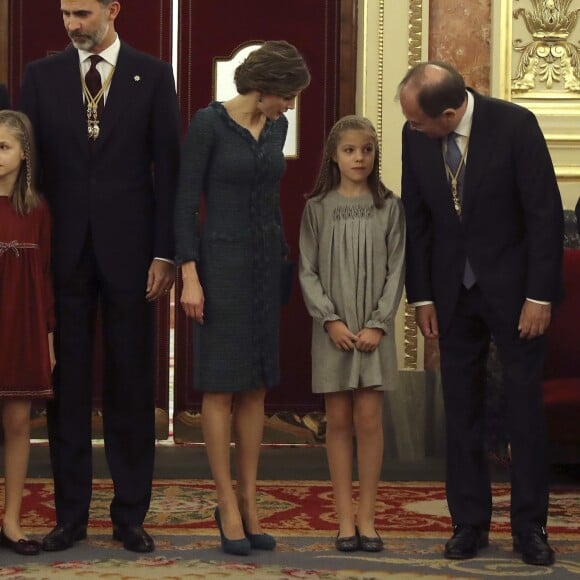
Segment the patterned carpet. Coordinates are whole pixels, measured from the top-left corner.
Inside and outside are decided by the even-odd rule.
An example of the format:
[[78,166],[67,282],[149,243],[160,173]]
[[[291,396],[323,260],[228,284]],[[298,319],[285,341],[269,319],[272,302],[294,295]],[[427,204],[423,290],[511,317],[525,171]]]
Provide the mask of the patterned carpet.
[[[5,549],[0,549],[0,578],[24,580],[45,578],[120,579],[154,578],[158,580],[189,578],[315,579],[452,578],[513,578],[548,577],[552,580],[580,577],[580,489],[560,486],[552,491],[549,528],[552,544],[557,551],[557,565],[550,569],[525,566],[512,551],[509,527],[509,487],[504,484],[494,485],[494,519],[491,532],[491,545],[475,560],[454,562],[442,559],[442,546],[450,530],[443,485],[439,483],[381,483],[377,504],[377,527],[386,544],[386,550],[378,554],[358,552],[347,556],[333,550],[333,539],[337,528],[330,485],[324,482],[260,482],[259,507],[265,529],[276,535],[279,541],[276,552],[254,552],[247,558],[226,557],[218,547],[218,536],[213,517],[215,502],[213,484],[207,481],[156,480],[146,528],[156,538],[157,552],[143,557],[127,552],[110,538],[111,529],[108,514],[112,485],[109,480],[96,480],[94,489],[88,540],[63,553],[45,553],[33,558],[18,557]],[[41,537],[53,526],[52,481],[35,479],[28,482],[23,507],[25,529],[34,537]],[[3,491],[0,487],[0,506]]]

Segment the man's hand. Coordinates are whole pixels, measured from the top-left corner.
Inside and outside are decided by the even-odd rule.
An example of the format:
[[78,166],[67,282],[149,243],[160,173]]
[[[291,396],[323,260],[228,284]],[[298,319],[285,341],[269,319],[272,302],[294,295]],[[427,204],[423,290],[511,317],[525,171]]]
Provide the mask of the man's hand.
[[345,324],[340,320],[333,321],[325,322],[325,328],[328,333],[330,338],[337,348],[344,351],[353,351],[358,338],[355,334],[351,332]]
[[551,304],[539,304],[525,299],[521,312],[518,325],[518,329],[520,333],[520,338],[529,339],[535,338],[544,334],[548,328],[551,318]]
[[416,307],[415,316],[416,322],[425,338],[437,338],[439,335],[436,309],[434,304],[428,304]]
[[150,267],[148,273],[146,293],[146,299],[149,301],[153,301],[157,299],[165,293],[169,291],[173,285],[175,278],[175,265],[166,261],[157,259],[153,259]]

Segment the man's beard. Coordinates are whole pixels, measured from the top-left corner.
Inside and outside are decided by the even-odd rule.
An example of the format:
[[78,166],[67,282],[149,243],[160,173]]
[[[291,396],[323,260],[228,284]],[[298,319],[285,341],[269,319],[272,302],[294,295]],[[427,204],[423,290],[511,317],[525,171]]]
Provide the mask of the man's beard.
[[107,23],[92,35],[78,34],[74,36],[69,33],[69,38],[70,38],[74,47],[81,50],[90,51],[95,47],[101,44],[101,43],[109,31],[109,24]]

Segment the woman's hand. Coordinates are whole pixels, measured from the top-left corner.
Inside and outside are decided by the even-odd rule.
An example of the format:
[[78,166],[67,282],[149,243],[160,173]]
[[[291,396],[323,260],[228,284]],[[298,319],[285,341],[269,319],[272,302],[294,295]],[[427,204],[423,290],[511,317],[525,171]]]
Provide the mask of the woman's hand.
[[357,335],[358,339],[356,343],[356,347],[359,351],[364,352],[373,352],[377,348],[384,333],[381,329],[375,328],[369,328],[365,327]]
[[204,295],[202,287],[199,281],[195,262],[187,262],[182,265],[182,272],[183,286],[180,301],[186,315],[200,324],[204,323]]
[[330,338],[336,347],[344,351],[353,351],[357,340],[357,335],[351,332],[342,320],[336,320],[334,321],[329,321],[325,323],[325,328]]

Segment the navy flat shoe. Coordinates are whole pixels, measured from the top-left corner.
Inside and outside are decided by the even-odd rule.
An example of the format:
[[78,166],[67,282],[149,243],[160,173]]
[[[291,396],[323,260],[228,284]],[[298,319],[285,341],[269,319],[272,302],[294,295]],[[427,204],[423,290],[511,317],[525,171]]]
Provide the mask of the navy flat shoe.
[[368,552],[378,552],[383,550],[384,546],[383,541],[375,530],[376,536],[371,537],[360,535],[360,545],[362,550]]
[[335,541],[335,547],[338,551],[345,552],[353,552],[359,550],[360,546],[360,538],[357,530],[355,535],[351,536],[345,536],[341,537],[337,534]]

